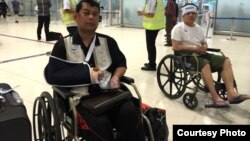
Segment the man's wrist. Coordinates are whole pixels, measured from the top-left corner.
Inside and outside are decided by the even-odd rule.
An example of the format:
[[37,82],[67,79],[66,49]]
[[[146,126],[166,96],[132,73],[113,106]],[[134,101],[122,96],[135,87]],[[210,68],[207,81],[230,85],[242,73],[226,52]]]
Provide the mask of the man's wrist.
[[114,76],[113,75],[112,80],[118,80],[121,79],[117,76]]
[[198,46],[196,45],[191,45],[192,50],[196,50],[194,49]]

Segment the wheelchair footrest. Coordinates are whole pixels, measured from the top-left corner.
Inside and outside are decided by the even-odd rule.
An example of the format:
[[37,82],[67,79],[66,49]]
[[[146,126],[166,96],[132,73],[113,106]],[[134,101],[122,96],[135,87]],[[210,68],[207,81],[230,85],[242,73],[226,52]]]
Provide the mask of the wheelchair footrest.
[[211,104],[205,104],[205,108],[229,108],[229,104],[226,103],[222,104],[218,102],[215,102]]

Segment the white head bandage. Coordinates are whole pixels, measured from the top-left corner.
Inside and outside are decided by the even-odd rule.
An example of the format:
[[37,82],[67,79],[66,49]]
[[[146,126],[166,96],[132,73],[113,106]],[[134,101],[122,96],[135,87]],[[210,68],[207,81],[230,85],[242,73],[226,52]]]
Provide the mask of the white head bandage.
[[194,5],[187,5],[183,7],[182,10],[182,16],[190,12],[193,12],[198,13],[198,10],[196,6]]

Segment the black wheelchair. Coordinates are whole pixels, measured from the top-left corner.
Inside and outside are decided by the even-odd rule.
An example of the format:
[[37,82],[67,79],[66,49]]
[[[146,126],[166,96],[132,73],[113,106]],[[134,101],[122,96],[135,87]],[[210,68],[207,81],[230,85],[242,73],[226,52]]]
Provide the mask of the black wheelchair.
[[[74,94],[68,91],[61,87],[53,87],[53,97],[47,92],[42,92],[40,96],[35,99],[33,110],[33,123],[34,141],[42,141],[40,140],[48,141],[84,141],[84,139],[79,136],[81,132],[78,127],[77,113],[75,100],[72,99]],[[129,91],[129,89],[126,85],[132,86],[134,90],[137,95],[137,99],[140,107],[141,101],[141,97],[139,91],[134,83],[134,79],[124,76],[121,80],[122,84],[120,89]],[[141,116],[143,123],[143,125],[147,127],[147,132],[146,136],[147,141],[154,141],[154,137],[150,121],[142,112],[140,108]],[[115,140],[117,134],[115,131],[113,134]]]
[[[201,77],[201,73],[198,70],[198,68],[193,68],[190,63],[189,65],[186,61],[186,59],[187,55],[182,55],[182,53],[174,52],[174,54],[169,54],[163,57],[160,62],[157,68],[157,80],[159,87],[165,96],[171,99],[177,99],[183,96],[183,102],[186,108],[191,109],[191,110],[195,109],[198,105],[198,100],[196,96],[197,92],[199,91],[203,92],[207,94],[209,92],[207,88],[204,84]],[[214,79],[214,84],[217,92],[220,96],[222,99],[226,100],[227,98],[227,94],[225,86],[223,82],[222,81],[221,76],[219,71],[215,72],[213,72],[213,78],[217,78],[218,79]],[[208,48],[207,51],[212,53],[219,54],[225,56],[221,51],[220,49]],[[235,80],[234,81],[234,86],[237,91],[237,86]],[[193,91],[191,92],[186,92],[185,94],[186,89],[189,89]],[[208,105],[205,105],[205,108],[211,108]],[[197,58],[197,56],[193,55],[190,56]]]

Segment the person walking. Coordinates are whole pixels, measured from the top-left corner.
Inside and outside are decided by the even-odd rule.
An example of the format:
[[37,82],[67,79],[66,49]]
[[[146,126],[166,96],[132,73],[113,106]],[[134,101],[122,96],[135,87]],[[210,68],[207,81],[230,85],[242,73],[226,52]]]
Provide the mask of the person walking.
[[163,46],[172,46],[171,36],[171,32],[173,28],[177,23],[177,19],[179,11],[178,8],[178,3],[177,5],[176,0],[168,0],[168,2],[165,8],[166,24],[166,29],[165,27],[166,33],[166,41],[167,43]]
[[20,6],[21,6],[19,1],[18,0],[14,0],[11,2],[12,4],[13,11],[15,15],[15,23],[19,23],[19,18]]
[[77,4],[78,0],[63,0],[62,14],[62,18],[63,22],[66,26],[67,28],[67,30],[71,36],[73,34],[77,31],[77,26],[75,20],[74,22],[73,16],[75,12],[75,8]]
[[155,71],[156,69],[156,48],[155,43],[158,32],[162,29],[164,29],[165,25],[164,9],[164,5],[163,0],[148,0],[143,11],[138,11],[138,15],[141,16],[143,16],[143,27],[145,28],[146,36],[146,43],[148,56],[148,60],[149,62],[144,64],[142,68],[141,66],[141,70],[150,71]]
[[37,35],[37,39],[40,40],[41,40],[41,31],[43,27],[44,24],[44,30],[46,38],[46,41],[48,36],[49,31],[50,19],[50,13],[51,1],[49,0],[37,0],[38,17]]
[[7,12],[7,8],[9,11],[9,8],[5,1],[6,0],[2,0],[0,3],[0,18],[2,14],[3,16],[3,18],[6,19]]

